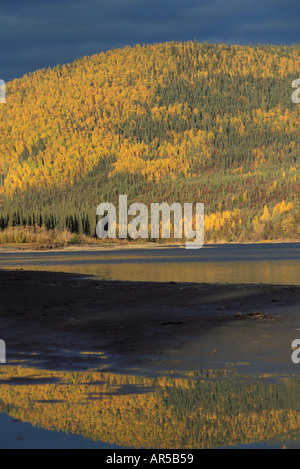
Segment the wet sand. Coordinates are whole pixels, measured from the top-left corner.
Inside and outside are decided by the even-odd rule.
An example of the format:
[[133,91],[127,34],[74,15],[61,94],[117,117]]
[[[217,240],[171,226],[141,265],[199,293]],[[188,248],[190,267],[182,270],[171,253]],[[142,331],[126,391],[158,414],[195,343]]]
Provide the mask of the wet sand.
[[[18,271],[0,271],[0,311],[1,339],[5,340],[7,361],[31,359],[35,364],[52,369],[78,369],[101,365],[105,369],[118,372],[132,368],[144,372],[163,369],[193,369],[201,367],[221,366],[230,361],[263,364],[266,372],[270,367],[298,371],[297,365],[292,364],[290,347],[292,339],[300,337],[300,287],[268,285],[193,284],[180,283],[105,281],[96,278],[62,273]],[[86,352],[82,356],[77,352]]]

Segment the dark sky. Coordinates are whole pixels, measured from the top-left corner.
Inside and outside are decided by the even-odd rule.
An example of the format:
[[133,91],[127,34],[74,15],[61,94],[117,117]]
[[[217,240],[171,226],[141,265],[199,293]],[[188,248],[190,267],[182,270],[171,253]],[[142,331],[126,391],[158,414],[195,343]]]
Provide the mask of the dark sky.
[[7,81],[40,68],[71,62],[81,56],[89,55],[113,48],[128,45],[164,42],[171,40],[197,40],[209,42],[222,42],[236,44],[260,43],[265,44],[288,44],[299,43],[300,20],[298,0],[77,0],[0,0],[0,25],[1,55],[0,78]]

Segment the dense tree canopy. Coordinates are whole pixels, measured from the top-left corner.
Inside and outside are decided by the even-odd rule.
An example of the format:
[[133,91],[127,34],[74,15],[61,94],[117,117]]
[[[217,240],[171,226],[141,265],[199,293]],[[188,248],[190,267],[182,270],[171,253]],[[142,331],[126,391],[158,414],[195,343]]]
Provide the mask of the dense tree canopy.
[[7,84],[7,103],[0,106],[0,229],[17,225],[44,225],[48,228],[69,229],[73,232],[95,235],[96,207],[102,200],[117,204],[118,194],[127,194],[129,202],[205,202],[207,232],[212,238],[225,237],[232,239],[255,232],[265,237],[299,236],[299,107],[292,100],[292,81],[300,75],[299,46],[240,46],[199,43],[195,41],[128,47],[79,59],[73,63],[37,71]]

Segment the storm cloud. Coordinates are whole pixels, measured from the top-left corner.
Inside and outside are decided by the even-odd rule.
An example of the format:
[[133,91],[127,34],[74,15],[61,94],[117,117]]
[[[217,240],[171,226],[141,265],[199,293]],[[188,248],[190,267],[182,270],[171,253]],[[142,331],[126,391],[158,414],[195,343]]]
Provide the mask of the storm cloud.
[[0,28],[1,56],[0,77],[6,81],[20,77],[24,74],[42,68],[70,62],[81,56],[89,55],[113,48],[127,45],[146,44],[171,40],[195,40],[210,42],[222,42],[236,44],[262,43],[277,44],[290,44],[299,42],[299,9],[297,0],[126,0],[65,0],[25,0],[12,0],[0,6]]

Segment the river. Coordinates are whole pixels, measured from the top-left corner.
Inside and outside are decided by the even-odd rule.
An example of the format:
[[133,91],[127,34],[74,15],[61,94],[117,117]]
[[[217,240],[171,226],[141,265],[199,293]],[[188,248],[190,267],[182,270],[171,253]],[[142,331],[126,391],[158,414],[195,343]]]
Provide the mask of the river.
[[[44,368],[36,354],[29,358],[22,354],[14,357],[1,367],[0,388],[0,448],[110,448],[169,448],[182,449],[213,448],[269,448],[300,448],[300,426],[299,365],[293,365],[290,358],[290,337],[299,337],[299,304],[290,307],[280,302],[272,305],[274,312],[281,315],[278,321],[229,323],[187,343],[182,353],[190,360],[185,372],[184,360],[177,354],[167,357],[174,362],[174,368],[152,376],[131,370],[117,373],[95,366],[82,370]],[[287,292],[295,290],[293,286],[300,285],[300,243],[276,244],[260,244],[238,245],[231,244],[207,245],[198,250],[187,250],[183,247],[137,247],[82,250],[60,250],[40,252],[17,251],[0,253],[0,268],[74,273],[80,276],[90,275],[107,280],[241,284],[265,284],[288,285]],[[250,355],[261,348],[266,360],[253,366]],[[195,369],[191,368],[191,360],[195,362]],[[164,360],[160,362],[163,371]]]
[[0,253],[0,265],[2,269],[16,269],[57,271],[87,275],[94,275],[102,279],[141,281],[219,283],[261,283],[291,285],[300,285],[300,243],[271,244],[234,244],[206,245],[198,250],[189,250],[179,247],[133,248],[81,251],[61,251]]

